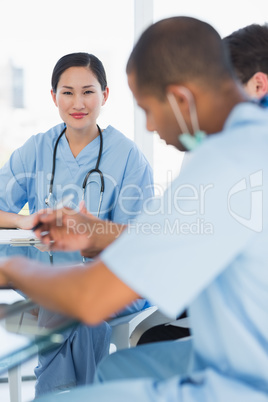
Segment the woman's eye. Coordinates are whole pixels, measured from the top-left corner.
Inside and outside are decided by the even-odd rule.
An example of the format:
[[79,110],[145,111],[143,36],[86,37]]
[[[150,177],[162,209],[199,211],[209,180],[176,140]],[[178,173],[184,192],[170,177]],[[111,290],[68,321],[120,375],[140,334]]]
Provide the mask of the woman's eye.
[[69,95],[73,94],[69,91],[66,91],[62,93],[65,95]]
[[93,93],[93,91],[87,90],[89,91],[85,91],[84,94],[87,95]]

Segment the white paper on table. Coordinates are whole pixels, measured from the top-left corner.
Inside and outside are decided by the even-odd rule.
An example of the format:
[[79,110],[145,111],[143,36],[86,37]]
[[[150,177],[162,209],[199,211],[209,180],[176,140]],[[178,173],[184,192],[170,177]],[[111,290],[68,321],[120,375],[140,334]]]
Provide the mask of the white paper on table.
[[1,229],[0,232],[0,244],[16,244],[27,243],[31,244],[40,243],[40,240],[37,238],[32,230],[12,229]]

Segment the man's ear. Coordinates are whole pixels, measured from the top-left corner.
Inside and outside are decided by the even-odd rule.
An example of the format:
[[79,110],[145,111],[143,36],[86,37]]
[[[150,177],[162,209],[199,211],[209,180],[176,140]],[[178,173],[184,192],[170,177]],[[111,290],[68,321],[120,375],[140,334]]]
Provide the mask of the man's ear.
[[167,86],[166,91],[166,95],[168,99],[170,105],[173,110],[173,112],[176,116],[180,115],[180,118],[176,117],[181,130],[186,133],[191,132],[192,128],[192,120],[191,109],[193,104],[194,97],[192,91],[188,87],[180,85],[173,85],[175,84]]
[[56,94],[57,93],[53,92],[53,89],[51,89],[51,93],[52,99],[53,101],[56,106],[57,108],[58,106],[56,98]]
[[268,75],[262,72],[256,72],[250,79],[247,83],[245,87],[246,90],[249,95],[259,99],[266,95],[268,92]]
[[170,93],[172,93],[180,107],[183,107],[184,105],[188,105],[189,100],[188,95],[188,90],[186,87],[179,85],[169,85],[167,88],[167,92]]
[[190,110],[192,105],[196,103],[196,101],[195,96],[196,98],[195,90],[193,86],[185,85],[169,85],[167,88],[167,92],[172,93],[181,111],[184,115],[188,122],[188,118],[191,118],[191,112]]

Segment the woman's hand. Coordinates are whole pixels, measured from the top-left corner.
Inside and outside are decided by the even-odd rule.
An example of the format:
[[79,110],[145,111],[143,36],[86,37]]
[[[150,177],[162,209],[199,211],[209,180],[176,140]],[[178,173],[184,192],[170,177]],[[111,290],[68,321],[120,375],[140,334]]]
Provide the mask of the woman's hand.
[[22,215],[18,214],[17,219],[17,226],[19,229],[23,229],[28,230],[32,229],[33,225],[34,220],[35,222],[35,217],[37,213],[33,213],[35,214],[27,215]]

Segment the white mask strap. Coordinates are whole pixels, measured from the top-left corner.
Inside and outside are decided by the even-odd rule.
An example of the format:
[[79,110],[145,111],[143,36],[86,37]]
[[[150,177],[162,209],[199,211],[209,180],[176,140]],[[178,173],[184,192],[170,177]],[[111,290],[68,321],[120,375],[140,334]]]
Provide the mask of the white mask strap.
[[185,149],[192,150],[199,146],[206,136],[205,132],[200,132],[199,126],[196,107],[193,95],[187,88],[183,87],[179,87],[181,91],[188,100],[190,116],[193,132],[191,135],[179,106],[173,93],[168,93],[166,95],[174,114],[182,133],[178,137],[178,139]]
[[179,87],[180,93],[181,91],[188,100],[190,115],[191,122],[193,130],[194,133],[200,131],[199,124],[198,120],[196,107],[195,102],[193,95],[189,89],[185,87]]
[[189,130],[186,123],[184,118],[181,112],[180,108],[177,103],[175,97],[172,93],[167,93],[167,95],[166,95],[174,114],[178,124],[182,132],[189,133]]

